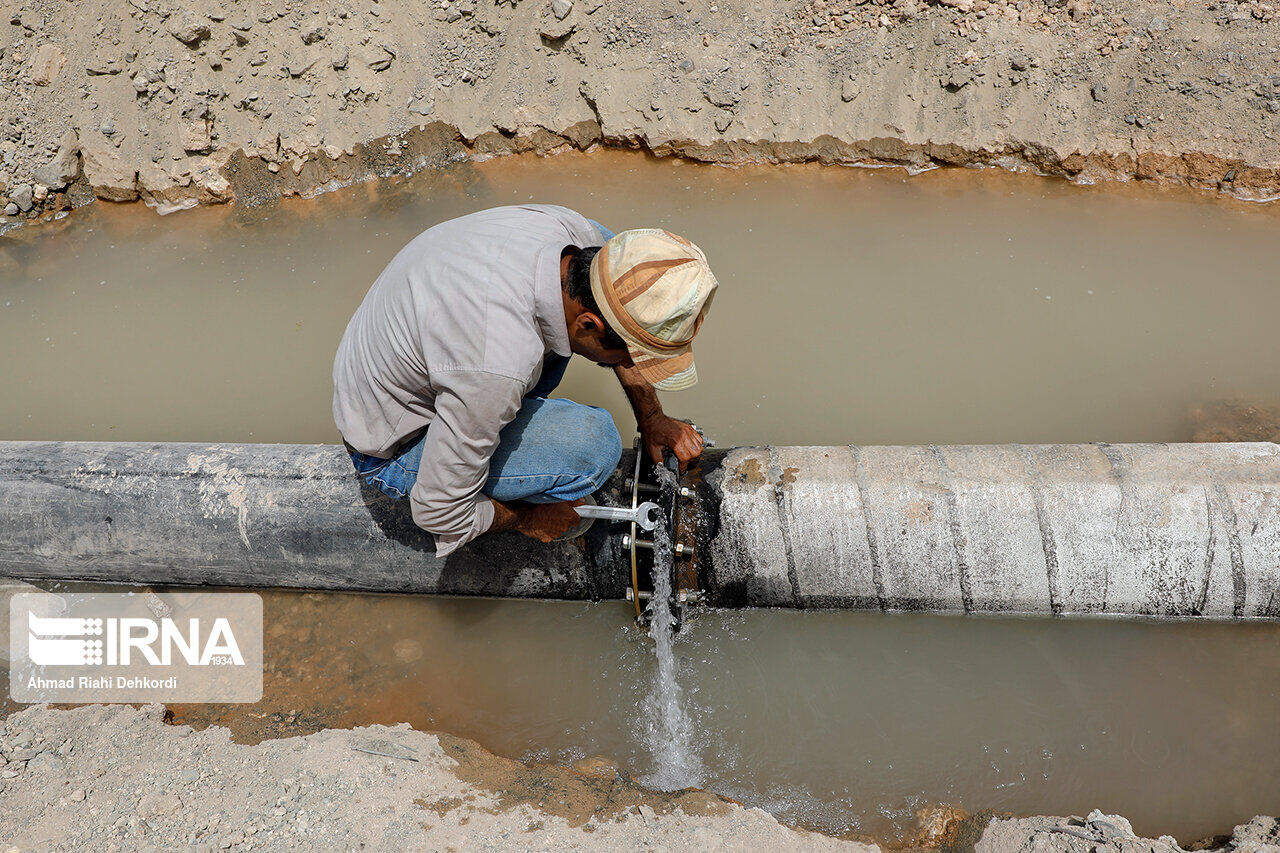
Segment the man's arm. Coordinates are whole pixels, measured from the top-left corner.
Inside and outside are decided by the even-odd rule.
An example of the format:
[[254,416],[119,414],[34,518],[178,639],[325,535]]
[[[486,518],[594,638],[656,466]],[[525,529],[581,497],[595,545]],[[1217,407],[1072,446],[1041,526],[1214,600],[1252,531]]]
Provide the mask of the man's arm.
[[646,451],[654,464],[663,465],[663,450],[671,450],[679,460],[681,473],[685,470],[688,463],[699,456],[703,448],[703,437],[690,425],[669,417],[664,413],[656,392],[650,384],[641,378],[630,368],[619,365],[613,368],[631,404]]
[[500,530],[516,530],[540,541],[549,541],[574,526],[579,520],[570,503],[527,505],[498,503],[481,493],[502,428],[513,419],[520,406],[525,385],[519,381],[483,371],[441,371],[431,377],[436,389],[435,416],[427,431],[418,476],[409,496],[414,523],[435,536],[437,557],[447,555],[483,533]]

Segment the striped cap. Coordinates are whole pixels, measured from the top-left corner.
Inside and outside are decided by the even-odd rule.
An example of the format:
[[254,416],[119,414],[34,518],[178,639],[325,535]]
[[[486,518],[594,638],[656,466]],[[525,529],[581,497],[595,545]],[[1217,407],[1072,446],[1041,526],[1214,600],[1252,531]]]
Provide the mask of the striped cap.
[[661,229],[635,229],[621,232],[609,239],[592,260],[590,271],[591,290],[605,320],[626,341],[638,374],[660,390],[673,391],[688,388],[698,381],[690,345],[705,317],[718,284],[702,251],[687,239]]

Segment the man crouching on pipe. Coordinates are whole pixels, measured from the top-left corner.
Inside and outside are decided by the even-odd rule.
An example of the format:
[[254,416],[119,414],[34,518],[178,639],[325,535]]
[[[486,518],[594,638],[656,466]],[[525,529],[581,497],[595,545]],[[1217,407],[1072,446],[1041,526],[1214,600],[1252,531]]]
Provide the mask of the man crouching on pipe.
[[483,533],[513,530],[543,542],[580,534],[588,524],[573,508],[604,484],[619,463],[622,442],[610,415],[600,408],[548,397],[561,379],[573,352],[614,370],[632,405],[647,453],[657,463],[668,449],[685,465],[700,454],[704,444],[694,428],[665,415],[654,389],[681,390],[697,382],[690,344],[703,322],[717,286],[703,253],[688,240],[660,229],[630,230],[617,234],[567,208],[549,205],[499,207],[441,223],[422,233],[398,253],[374,283],[346,329],[334,363],[334,417],[357,471],[367,482],[393,498],[408,499],[415,524],[434,535],[437,556],[445,556]]

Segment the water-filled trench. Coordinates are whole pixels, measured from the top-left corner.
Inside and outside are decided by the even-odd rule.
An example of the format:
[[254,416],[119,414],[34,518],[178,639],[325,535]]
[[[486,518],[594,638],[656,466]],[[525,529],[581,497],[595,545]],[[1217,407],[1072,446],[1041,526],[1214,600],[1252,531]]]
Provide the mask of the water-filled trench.
[[[1105,190],[992,172],[903,173],[810,167],[721,169],[614,154],[493,161],[256,209],[196,210],[161,219],[145,209],[96,206],[50,227],[0,238],[0,331],[11,368],[0,374],[0,439],[331,442],[329,365],[343,326],[378,271],[403,244],[432,222],[491,205],[535,200],[568,204],[614,228],[657,224],[685,234],[704,247],[724,286],[697,346],[701,385],[664,401],[672,414],[692,417],[722,444],[1164,441],[1280,435],[1280,347],[1271,329],[1280,301],[1270,248],[1280,227],[1276,211],[1171,191]],[[916,807],[939,802],[1028,813],[1124,812],[1139,831],[1191,841],[1273,808],[1280,781],[1280,625],[993,619],[909,614],[700,612],[674,645],[689,730],[690,780],[810,827],[895,837],[909,830]],[[180,719],[227,722],[245,739],[322,726],[404,721],[472,737],[498,753],[560,761],[601,752],[640,777],[670,784],[647,736],[654,649],[621,603],[577,604],[266,592],[267,690],[260,706],[179,708]],[[574,364],[561,393],[610,407],[626,436],[634,426],[612,378],[590,364]]]

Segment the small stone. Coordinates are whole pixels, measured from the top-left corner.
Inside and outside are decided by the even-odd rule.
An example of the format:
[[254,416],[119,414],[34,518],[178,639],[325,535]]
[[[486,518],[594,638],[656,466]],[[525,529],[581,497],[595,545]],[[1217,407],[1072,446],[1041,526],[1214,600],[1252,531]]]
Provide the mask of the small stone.
[[375,71],[383,71],[390,67],[395,58],[395,54],[384,46],[378,46],[373,49],[367,61],[368,67]]
[[65,64],[66,60],[62,50],[57,45],[45,44],[38,48],[32,60],[29,75],[30,81],[36,85],[46,86],[52,83],[57,78]]
[[[10,193],[10,199],[23,213],[32,209],[34,189],[30,184],[21,184]],[[20,749],[11,753],[9,757],[11,761],[22,761],[33,757],[34,753],[27,754],[30,750]]]
[[315,26],[303,32],[301,37],[304,44],[310,45],[325,39],[329,31],[327,27],[323,26]]
[[1103,839],[1109,841],[1115,838],[1134,838],[1135,834],[1130,822],[1121,815],[1106,815],[1098,809],[1094,809],[1086,816],[1085,820],[1089,827],[1102,835]]
[[557,20],[546,20],[540,30],[540,36],[544,39],[551,42],[559,42],[568,38],[576,29],[576,24]]
[[334,70],[342,70],[347,68],[349,60],[349,50],[346,46],[342,46],[333,54],[331,63]]
[[319,57],[312,57],[308,59],[304,58],[300,59],[287,59],[286,66],[287,73],[294,78],[300,77],[313,67],[319,61]]
[[38,167],[32,176],[40,183],[56,189],[63,187],[75,180],[79,173],[79,142],[75,130],[68,130],[63,136],[57,154],[51,163]]
[[408,110],[412,113],[424,116],[430,115],[434,109],[434,100],[427,96],[423,96],[409,102]]
[[171,23],[169,31],[176,39],[191,48],[195,48],[212,34],[207,24],[187,13]]
[[32,196],[34,201],[38,202],[42,202],[49,196],[49,188],[45,185],[38,183],[34,185]]
[[89,76],[106,76],[119,74],[122,70],[119,64],[114,60],[96,60],[86,66],[86,74]]
[[919,827],[913,846],[924,848],[937,848],[943,846],[949,837],[954,837],[954,833],[960,824],[969,816],[967,812],[954,806],[944,805],[923,807],[915,813]]
[[952,92],[956,92],[973,81],[973,71],[966,66],[962,65],[951,69],[949,74],[940,78],[940,82],[941,86]]
[[[4,207],[4,215],[11,217],[16,216],[20,213],[20,209],[16,203],[10,202]],[[4,774],[6,778],[12,778],[7,772]]]
[[140,798],[137,808],[137,813],[143,818],[156,817],[174,813],[180,809],[182,804],[178,796],[170,792],[155,792],[145,794]]
[[686,58],[676,65],[680,70],[687,73],[695,70],[696,66],[692,59]]
[[1147,28],[1148,32],[1151,33],[1167,31],[1170,27],[1167,21],[1162,17],[1157,16],[1152,19]]
[[854,100],[859,95],[859,88],[852,78],[847,78],[842,82],[841,96],[841,100],[846,103]]
[[137,184],[137,170],[126,165],[118,154],[97,146],[92,146],[82,150],[81,154],[85,175],[98,198],[111,201],[132,201],[138,197]]
[[211,134],[213,121],[211,112],[203,104],[197,110],[184,111],[181,136],[183,150],[189,154],[209,154],[212,150],[212,141]]
[[455,7],[451,7],[444,11],[444,20],[449,23],[454,23],[462,18],[462,12]]
[[73,802],[83,802],[86,798],[86,793],[84,789],[78,788],[70,792],[69,799]]
[[573,8],[573,4],[572,0],[551,0],[551,10],[554,16],[559,20],[563,20],[569,15]]
[[727,112],[722,112],[715,118],[714,123],[717,131],[722,133],[725,132],[732,123],[734,118],[732,114]]

